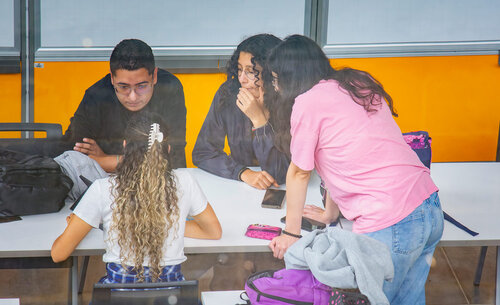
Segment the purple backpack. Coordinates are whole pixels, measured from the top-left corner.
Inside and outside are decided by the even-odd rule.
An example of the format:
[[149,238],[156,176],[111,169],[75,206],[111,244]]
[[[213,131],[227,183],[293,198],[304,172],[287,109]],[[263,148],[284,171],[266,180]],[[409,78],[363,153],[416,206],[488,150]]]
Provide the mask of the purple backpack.
[[245,289],[248,296],[249,300],[252,305],[284,305],[288,304],[305,305],[324,305],[329,304],[332,289],[316,280],[309,270],[304,270],[283,269],[275,271],[263,271],[255,273],[248,278],[245,285]]
[[314,277],[310,270],[281,269],[276,271],[269,270],[258,272],[248,277],[245,286],[245,290],[248,297],[247,304],[256,305],[285,305],[289,304],[302,305],[370,305],[368,298],[357,290],[348,290],[332,288],[321,283]]

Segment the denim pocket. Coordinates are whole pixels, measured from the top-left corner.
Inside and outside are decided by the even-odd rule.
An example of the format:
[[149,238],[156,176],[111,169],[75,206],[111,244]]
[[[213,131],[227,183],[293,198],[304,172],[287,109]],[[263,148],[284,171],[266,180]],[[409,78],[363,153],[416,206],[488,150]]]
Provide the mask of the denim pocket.
[[425,217],[423,208],[423,204],[415,209],[412,213],[402,220],[396,224],[392,226],[393,234],[393,252],[401,254],[408,254],[424,246],[424,240],[425,230],[424,225]]

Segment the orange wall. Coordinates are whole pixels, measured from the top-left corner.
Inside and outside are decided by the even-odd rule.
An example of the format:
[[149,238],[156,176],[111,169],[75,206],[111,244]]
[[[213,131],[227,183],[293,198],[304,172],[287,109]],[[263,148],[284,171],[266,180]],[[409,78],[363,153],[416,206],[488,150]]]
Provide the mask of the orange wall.
[[[500,116],[500,100],[496,91],[500,83],[500,68],[497,63],[498,56],[486,56],[415,57],[387,58],[345,59],[332,60],[332,65],[336,67],[347,66],[368,71],[380,81],[393,98],[399,115],[396,120],[403,132],[415,130],[428,130],[433,138],[433,162],[456,161],[491,161],[495,159],[496,146]],[[108,72],[108,62],[44,62],[44,68],[35,68],[35,122],[57,122],[62,124],[65,130],[86,89]],[[184,87],[187,111],[187,139],[186,154],[188,166],[192,166],[191,153],[198,133],[216,90],[224,80],[224,74],[177,74]]]
[[340,59],[331,61],[334,67],[347,66],[368,71],[383,84],[388,93],[392,96],[399,116],[396,120],[403,132],[420,129],[428,131],[433,139],[433,162],[454,161],[495,161],[500,115],[500,98],[497,91],[500,86],[500,69],[497,55],[486,56],[413,57],[356,59]]
[[[194,167],[192,163],[192,151],[198,135],[214,96],[219,87],[226,79],[225,74],[176,74],[183,85],[184,89],[186,103],[187,113],[186,140],[187,141],[186,150],[186,159],[188,167]],[[229,152],[228,147],[225,151]]]
[[[0,74],[0,122],[21,122],[21,74]],[[9,132],[1,132],[0,137],[17,137],[21,135],[19,133]]]
[[110,71],[108,62],[44,62],[42,68],[34,68],[34,96],[35,102],[34,118],[35,122],[60,123],[65,131],[84,94],[85,90]]

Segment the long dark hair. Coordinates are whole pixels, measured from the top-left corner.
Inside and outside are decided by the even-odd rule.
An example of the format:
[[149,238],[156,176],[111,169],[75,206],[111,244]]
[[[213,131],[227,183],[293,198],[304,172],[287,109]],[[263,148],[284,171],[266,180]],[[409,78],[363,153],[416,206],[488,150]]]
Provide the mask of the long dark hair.
[[[265,69],[266,60],[270,50],[279,44],[282,40],[271,34],[258,34],[247,38],[240,43],[232,55],[226,66],[226,70],[227,80],[221,90],[221,101],[219,106],[223,106],[227,102],[234,102],[233,100],[229,101],[229,99],[237,93],[241,85],[238,79],[238,60],[241,52],[245,52],[249,53],[253,56],[251,60],[256,76],[254,82],[257,83],[261,78],[265,82],[271,79],[269,69]],[[264,92],[265,94],[264,99],[272,99],[275,95],[274,90]],[[262,76],[256,68],[257,64],[261,66],[263,70]]]
[[[397,117],[393,104],[393,100],[380,83],[367,72],[349,68],[345,68],[338,70],[332,68],[328,59],[319,46],[310,38],[300,35],[291,35],[286,38],[270,52],[266,68],[277,74],[277,85],[279,89],[278,99],[265,100],[266,106],[270,112],[270,120],[275,130],[275,143],[280,150],[289,153],[290,137],[290,118],[294,101],[297,96],[309,90],[321,80],[332,79],[336,80],[341,88],[345,89],[356,103],[364,107],[367,112],[376,112],[385,99],[393,115]],[[265,82],[266,91],[273,90],[269,82]]]

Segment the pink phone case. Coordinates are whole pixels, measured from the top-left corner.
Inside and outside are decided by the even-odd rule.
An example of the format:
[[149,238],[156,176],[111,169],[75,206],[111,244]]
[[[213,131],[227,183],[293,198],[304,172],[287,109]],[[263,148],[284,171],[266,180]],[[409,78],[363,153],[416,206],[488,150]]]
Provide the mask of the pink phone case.
[[262,239],[271,240],[275,237],[281,235],[281,228],[273,226],[258,224],[252,224],[250,225],[249,225],[245,234],[245,236]]

